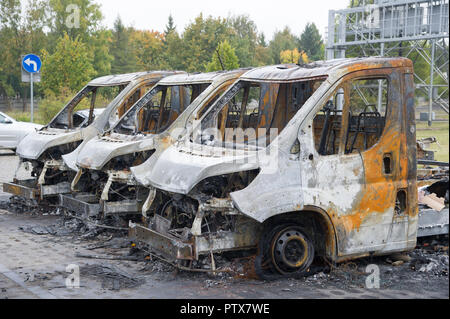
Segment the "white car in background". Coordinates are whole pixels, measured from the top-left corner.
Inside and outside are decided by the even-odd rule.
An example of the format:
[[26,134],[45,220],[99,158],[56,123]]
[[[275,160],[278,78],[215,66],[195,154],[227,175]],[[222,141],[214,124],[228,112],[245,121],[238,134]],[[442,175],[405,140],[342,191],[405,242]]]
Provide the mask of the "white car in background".
[[15,150],[20,141],[28,134],[40,129],[44,126],[40,125],[31,123],[17,121],[5,114],[0,111],[0,150]]

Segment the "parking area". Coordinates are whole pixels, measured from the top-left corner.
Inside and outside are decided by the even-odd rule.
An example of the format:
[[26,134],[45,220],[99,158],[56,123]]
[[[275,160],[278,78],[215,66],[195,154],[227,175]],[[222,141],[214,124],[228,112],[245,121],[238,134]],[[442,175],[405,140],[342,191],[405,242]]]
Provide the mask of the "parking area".
[[[0,298],[139,298],[195,299],[199,298],[244,299],[302,299],[359,298],[363,299],[408,298],[445,299],[449,297],[448,267],[448,238],[431,238],[421,243],[415,251],[403,256],[388,256],[364,259],[318,271],[308,277],[300,279],[283,279],[264,283],[245,274],[246,264],[251,264],[251,259],[237,261],[227,256],[217,257],[236,271],[232,273],[216,274],[193,273],[176,270],[171,266],[140,253],[130,254],[130,244],[123,232],[93,231],[78,221],[65,217],[58,209],[52,209],[45,213],[37,213],[31,209],[20,210],[10,204],[8,195],[0,192]],[[19,159],[6,151],[0,153],[0,182],[11,181]],[[374,283],[368,269],[373,269],[374,264],[379,271],[379,289],[367,289],[367,283]],[[79,270],[79,288],[68,288],[66,281]],[[21,177],[26,176],[27,172],[22,170]]]

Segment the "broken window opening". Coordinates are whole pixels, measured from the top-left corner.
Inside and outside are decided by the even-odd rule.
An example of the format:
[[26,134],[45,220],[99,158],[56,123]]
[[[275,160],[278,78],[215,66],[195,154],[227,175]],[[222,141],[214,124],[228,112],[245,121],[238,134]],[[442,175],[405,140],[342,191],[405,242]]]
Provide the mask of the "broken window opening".
[[123,102],[120,106],[116,108],[115,112],[113,112],[110,116],[108,123],[110,125],[105,129],[107,130],[112,127],[114,127],[122,116],[136,103],[140,100],[140,98],[146,94],[154,87],[155,83],[151,82],[140,88]]
[[385,175],[392,175],[393,169],[393,159],[392,154],[387,154],[384,156],[383,163],[384,167],[384,171]]
[[[206,113],[210,108],[222,95],[228,89],[229,85],[223,85],[219,88],[214,90],[214,94],[211,98],[211,95],[208,100],[204,103],[203,104],[200,109],[197,113],[195,117],[196,120],[200,120]],[[192,141],[192,137],[191,135],[191,139]]]
[[211,85],[207,83],[206,84],[194,85],[190,88],[192,90],[190,102],[189,104],[192,104],[207,88]]
[[279,135],[306,102],[321,85],[324,79],[307,81],[302,81],[291,83],[275,83],[240,81],[216,102],[202,121],[202,131],[195,140],[198,143],[226,147],[236,148],[240,145],[252,145],[256,146],[269,145],[272,139]]
[[119,86],[104,87],[96,86],[87,86],[74,97],[49,125],[50,128],[63,129],[73,129],[86,127],[93,123],[96,117],[103,112],[103,111],[120,92],[123,86],[124,85]]
[[349,106],[347,134],[345,144],[345,154],[350,154],[363,152],[371,148],[377,144],[383,133],[385,127],[388,101],[388,80],[385,78],[373,78],[369,79],[358,79],[351,82],[351,88],[349,94]]
[[319,154],[323,156],[339,154],[340,144],[342,129],[342,124],[343,112],[345,97],[345,91],[343,87],[339,87],[332,95],[325,105],[317,114],[313,121],[313,132],[316,149]]
[[[355,154],[366,151],[378,143],[383,133],[386,123],[386,119],[388,104],[388,80],[385,78],[368,78],[364,79],[356,79],[343,83],[332,95],[320,112],[318,112],[313,122],[315,143],[317,152],[323,156],[334,155],[338,154],[342,145],[345,150],[345,154]],[[341,135],[345,134],[343,144],[341,145]]]
[[407,191],[405,190],[400,190],[397,194],[396,202],[395,207],[395,214],[398,215],[402,215],[406,213],[407,213],[408,204],[407,201]]
[[127,112],[114,129],[115,132],[122,134],[158,134],[166,130],[191,103],[192,99],[196,96],[198,97],[209,85],[201,84],[196,85],[160,86],[154,88],[135,104],[132,109]]

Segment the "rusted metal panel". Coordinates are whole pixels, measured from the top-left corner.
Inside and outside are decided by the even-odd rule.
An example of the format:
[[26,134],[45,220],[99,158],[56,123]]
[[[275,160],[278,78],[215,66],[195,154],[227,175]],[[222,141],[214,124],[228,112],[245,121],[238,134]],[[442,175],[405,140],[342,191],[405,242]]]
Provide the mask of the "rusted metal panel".
[[233,231],[223,231],[209,234],[205,234],[201,236],[195,236],[195,244],[194,248],[197,260],[199,255],[206,255],[211,253],[218,253],[226,251],[238,250],[255,249],[260,238],[261,226],[255,223],[251,220],[241,216],[237,222],[237,228]]
[[[230,71],[218,71],[217,72],[213,72],[193,74],[183,74],[175,75],[162,79],[158,84],[165,85],[177,85],[184,84],[188,82],[192,84],[206,84],[211,83],[222,77],[228,74],[229,76]],[[251,69],[243,69],[234,71],[230,72],[236,72],[243,73],[246,71]]]
[[424,237],[440,235],[449,234],[449,209],[447,208],[440,212],[430,209],[425,209],[420,211],[419,225],[417,237]]
[[53,196],[61,194],[66,194],[71,192],[71,190],[70,183],[66,182],[62,182],[64,183],[60,183],[53,185],[40,185],[41,192],[40,190],[41,197]]
[[161,255],[170,261],[183,260],[193,260],[194,256],[193,251],[192,244],[183,243],[182,241],[172,236],[159,233],[148,228],[130,222],[129,231],[129,239],[137,241],[146,244],[149,249]]
[[127,201],[113,202],[104,202],[103,207],[103,212],[104,216],[114,215],[127,214],[141,214],[142,210],[143,203],[142,201],[132,200],[125,200]]
[[61,193],[59,205],[70,211],[75,212],[84,216],[90,217],[91,216],[97,216],[102,210],[100,204],[94,195],[88,194],[63,195],[62,195]]
[[[50,161],[45,161],[44,166],[38,178],[26,180],[18,180],[13,183],[9,183],[4,187],[4,191],[15,195],[29,199],[36,199],[41,200],[47,197],[56,196],[54,195],[70,193],[71,189],[70,187],[70,183],[62,181],[62,182],[51,185],[45,185],[45,176],[48,170],[54,169],[57,170],[59,169],[64,170],[66,169],[65,165],[63,161],[49,160]],[[19,164],[19,168],[24,164],[23,160]]]
[[36,187],[36,180],[34,179],[30,179],[32,180],[27,180],[19,181],[16,183],[4,183],[3,186],[3,190],[6,194],[7,193],[22,197],[26,199],[35,200],[33,199],[38,199],[40,195],[38,190]]

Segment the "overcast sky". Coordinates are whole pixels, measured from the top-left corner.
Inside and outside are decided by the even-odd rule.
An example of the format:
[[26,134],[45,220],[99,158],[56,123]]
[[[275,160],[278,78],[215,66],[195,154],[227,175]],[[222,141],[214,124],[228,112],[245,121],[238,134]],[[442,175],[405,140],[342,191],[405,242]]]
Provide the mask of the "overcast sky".
[[350,0],[223,0],[219,1],[215,0],[96,0],[101,6],[105,18],[104,23],[107,27],[112,27],[115,19],[120,15],[125,25],[141,29],[151,29],[163,32],[169,15],[172,14],[178,31],[182,32],[187,24],[202,12],[205,16],[212,15],[213,17],[246,14],[256,23],[259,32],[264,32],[266,39],[270,40],[274,32],[283,29],[286,25],[290,27],[294,34],[299,35],[307,22],[315,22],[323,37],[328,21],[328,11],[332,9],[344,9],[348,4]]

